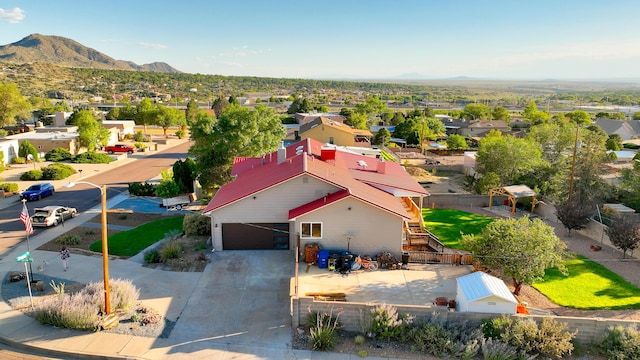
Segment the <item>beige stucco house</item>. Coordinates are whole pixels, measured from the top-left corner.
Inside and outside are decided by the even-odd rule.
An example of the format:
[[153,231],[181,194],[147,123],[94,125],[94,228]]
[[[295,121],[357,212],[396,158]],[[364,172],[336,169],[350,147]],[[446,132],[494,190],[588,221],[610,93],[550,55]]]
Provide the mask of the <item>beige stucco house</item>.
[[299,238],[301,248],[308,243],[318,243],[325,249],[348,250],[352,252],[373,255],[386,250],[400,256],[409,222],[421,221],[420,211],[423,197],[430,195],[398,164],[343,151],[310,138],[279,149],[261,158],[236,158],[232,171],[235,180],[221,187],[202,213],[211,217],[213,247],[216,251],[230,249],[295,249]]
[[372,134],[369,130],[355,129],[341,122],[339,122],[323,117],[319,117],[310,122],[300,126],[299,135],[301,139],[311,138],[320,142],[342,146],[370,147],[371,143]]

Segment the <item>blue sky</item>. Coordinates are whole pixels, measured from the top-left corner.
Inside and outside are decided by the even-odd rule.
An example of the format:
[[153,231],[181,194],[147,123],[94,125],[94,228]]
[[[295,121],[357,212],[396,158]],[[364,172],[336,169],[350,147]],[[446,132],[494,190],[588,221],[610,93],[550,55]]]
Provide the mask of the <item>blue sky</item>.
[[39,1],[31,0],[4,0],[0,5],[0,46],[13,43],[33,33],[68,37],[117,59],[143,64],[158,61],[165,62],[181,71],[190,73],[289,78],[387,78],[415,72],[435,79],[462,76],[501,79],[619,79],[640,78],[640,0],[483,1],[479,0],[366,0],[280,1],[250,0],[154,1],[122,0],[98,1],[76,0]]

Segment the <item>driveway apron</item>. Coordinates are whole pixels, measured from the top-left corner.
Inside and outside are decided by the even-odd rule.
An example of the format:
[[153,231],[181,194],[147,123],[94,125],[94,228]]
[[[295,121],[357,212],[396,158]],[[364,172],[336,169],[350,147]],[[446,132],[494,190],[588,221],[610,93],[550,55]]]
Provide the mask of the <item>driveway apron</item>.
[[169,338],[173,342],[188,342],[209,343],[213,346],[220,345],[246,346],[290,349],[291,336],[289,294],[290,280],[294,272],[294,255],[293,251],[269,250],[250,250],[232,251],[228,250],[212,254],[211,263],[206,268]]

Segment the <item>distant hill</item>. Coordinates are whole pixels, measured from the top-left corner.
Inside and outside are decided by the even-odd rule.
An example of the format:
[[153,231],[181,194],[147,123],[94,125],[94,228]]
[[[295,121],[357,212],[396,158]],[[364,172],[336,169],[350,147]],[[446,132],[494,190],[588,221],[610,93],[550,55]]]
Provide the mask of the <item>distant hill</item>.
[[94,49],[85,46],[69,38],[36,34],[32,34],[17,42],[8,45],[0,46],[0,61],[22,64],[26,63],[43,62],[51,63],[67,67],[92,68],[111,70],[135,70],[152,72],[175,73],[181,72],[163,62],[156,62],[149,64],[138,65],[130,61],[116,60]]

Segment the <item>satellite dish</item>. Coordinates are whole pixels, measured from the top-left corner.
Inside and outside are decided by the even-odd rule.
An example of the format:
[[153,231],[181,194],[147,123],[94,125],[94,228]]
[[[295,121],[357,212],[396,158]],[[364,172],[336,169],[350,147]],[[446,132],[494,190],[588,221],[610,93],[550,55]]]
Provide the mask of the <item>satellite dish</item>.
[[296,147],[296,152],[301,151],[304,149],[304,146],[300,145],[301,146]]

